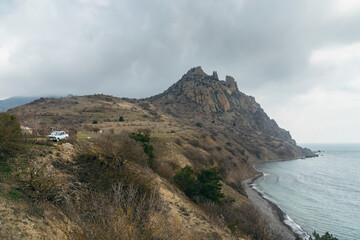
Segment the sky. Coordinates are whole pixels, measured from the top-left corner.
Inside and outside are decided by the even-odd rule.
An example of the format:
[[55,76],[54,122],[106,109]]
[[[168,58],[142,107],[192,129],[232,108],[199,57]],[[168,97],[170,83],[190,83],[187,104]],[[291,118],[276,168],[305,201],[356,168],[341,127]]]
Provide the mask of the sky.
[[298,143],[335,142],[360,142],[360,1],[356,0],[210,0],[151,0],[1,0],[0,5],[0,99],[16,96],[79,95],[102,93],[120,97],[148,97],[162,92],[178,80],[192,67],[201,66],[208,75],[216,69],[221,80],[227,75],[233,76],[242,92],[254,96],[271,118],[275,119],[282,128],[288,129]]

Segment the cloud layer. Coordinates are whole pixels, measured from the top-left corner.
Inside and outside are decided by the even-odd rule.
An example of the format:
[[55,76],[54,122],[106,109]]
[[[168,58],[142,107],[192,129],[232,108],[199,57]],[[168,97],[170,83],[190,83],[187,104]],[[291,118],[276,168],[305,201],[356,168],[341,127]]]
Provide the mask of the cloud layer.
[[98,0],[23,0],[13,1],[1,1],[0,6],[0,99],[15,96],[82,94],[102,93],[130,97],[146,97],[162,92],[182,76],[189,68],[200,65],[209,73],[216,69],[222,79],[226,74],[234,76],[243,92],[254,95],[271,117],[278,121],[279,125],[290,130],[295,139],[301,142],[344,142],[360,141],[360,128],[354,125],[360,121],[359,97],[360,93],[360,31],[360,4],[355,0],[340,0],[300,1],[261,0],[191,1],[187,0],[175,1],[156,0],[152,1]]

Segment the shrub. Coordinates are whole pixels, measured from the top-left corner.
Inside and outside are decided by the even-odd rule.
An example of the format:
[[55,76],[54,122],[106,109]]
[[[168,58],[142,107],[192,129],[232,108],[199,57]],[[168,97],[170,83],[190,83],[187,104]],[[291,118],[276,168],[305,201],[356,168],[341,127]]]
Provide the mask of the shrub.
[[[108,192],[96,192],[92,190],[88,191],[80,190],[76,201],[72,201],[72,197],[67,197],[63,209],[76,225],[69,228],[63,228],[62,231],[67,235],[68,239],[126,239],[137,239],[141,240],[150,239],[177,239],[178,231],[172,229],[173,227],[168,224],[162,213],[162,205],[159,198],[155,192],[142,193],[137,187],[120,182],[113,184]],[[81,202],[84,204],[77,204]]]
[[11,189],[8,194],[9,194],[10,198],[13,200],[19,200],[23,198],[23,195],[19,191],[15,189]]
[[208,154],[201,149],[191,146],[187,146],[183,149],[185,150],[183,154],[187,158],[192,162],[196,170],[197,169],[204,168],[209,166],[210,164],[210,158]]
[[177,145],[182,146],[182,139],[178,137],[176,137],[175,136],[174,141]]
[[193,200],[209,200],[216,203],[221,203],[220,199],[224,197],[224,195],[221,191],[222,184],[220,182],[221,178],[218,173],[218,172],[215,168],[203,169],[195,176],[193,169],[189,166],[185,166],[187,167],[182,168],[180,172],[176,174],[173,178],[174,183],[181,190],[189,197]]
[[119,122],[123,122],[124,120],[124,119],[121,115],[119,118]]
[[20,125],[14,116],[5,113],[1,113],[0,116],[0,159],[10,157],[15,155],[20,152],[21,146],[21,130]]
[[225,197],[224,196],[224,195],[221,191],[222,184],[220,182],[221,178],[218,172],[215,168],[211,168],[207,169],[202,169],[198,175],[197,176],[199,184],[199,196],[210,200],[217,203],[221,203],[220,199]]
[[109,183],[124,178],[124,166],[129,162],[134,162],[143,166],[146,164],[146,156],[141,145],[134,140],[130,138],[128,133],[125,132],[120,134],[102,135],[91,139],[90,143],[84,143],[78,147],[77,165],[81,171],[79,171],[80,176],[79,177],[83,182],[98,183],[104,186]]
[[279,240],[284,239],[280,232],[278,230],[269,228],[268,222],[263,218],[261,213],[252,205],[248,203],[237,204],[231,203],[231,200],[225,198],[224,204],[220,205],[215,203],[211,201],[202,201],[200,205],[205,211],[208,216],[212,222],[220,227],[226,225],[231,231],[234,236],[242,238],[244,234],[248,236],[248,239],[261,240]]
[[27,162],[28,166],[27,172],[23,171],[20,175],[21,179],[25,186],[25,192],[36,202],[40,201],[44,204],[46,200],[54,198],[56,190],[55,190],[57,185],[61,185],[62,183],[61,179],[52,174],[48,173],[48,168],[46,163],[38,166],[36,165],[34,160],[30,158]]
[[327,232],[322,236],[320,236],[315,230],[313,233],[314,238],[310,237],[309,240],[338,240],[338,238],[334,237],[333,236],[333,235],[328,232]]
[[155,156],[153,150],[154,150],[153,145],[150,144],[150,130],[143,129],[145,130],[138,130],[138,132],[135,132],[131,133],[130,137],[136,141],[142,144],[144,152],[148,157],[148,164],[150,167],[154,167],[152,165],[152,160],[153,160]]
[[91,129],[93,133],[94,131],[96,133],[100,131],[100,128],[94,127]]
[[170,181],[171,181],[175,174],[175,171],[181,168],[180,167],[176,162],[169,161],[165,161],[162,159],[155,159],[157,160],[153,162],[153,170],[160,176]]
[[200,143],[198,139],[194,138],[192,138],[188,140],[188,143],[194,147],[200,147]]
[[183,168],[182,167],[181,171],[174,176],[173,179],[174,184],[189,197],[193,199],[194,197],[198,195],[199,191],[199,188],[198,183],[195,177],[193,169],[189,166],[187,166]]
[[93,120],[92,123],[93,124],[98,124],[98,121],[97,120]]

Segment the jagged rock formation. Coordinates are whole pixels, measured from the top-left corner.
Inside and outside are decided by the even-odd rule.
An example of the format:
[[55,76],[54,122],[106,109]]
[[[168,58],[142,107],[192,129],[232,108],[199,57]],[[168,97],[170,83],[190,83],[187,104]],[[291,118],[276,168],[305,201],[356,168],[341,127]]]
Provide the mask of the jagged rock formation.
[[212,76],[208,75],[199,67],[195,67],[190,70],[176,83],[163,93],[149,99],[154,105],[168,113],[180,119],[186,119],[190,122],[200,122],[211,127],[217,127],[222,126],[225,132],[229,132],[238,143],[256,156],[256,158],[261,160],[294,158],[301,156],[311,156],[311,151],[298,147],[289,132],[279,127],[276,122],[268,117],[268,116],[254,98],[239,91],[236,83],[233,77],[227,75],[225,81],[218,79],[217,72],[213,72]]

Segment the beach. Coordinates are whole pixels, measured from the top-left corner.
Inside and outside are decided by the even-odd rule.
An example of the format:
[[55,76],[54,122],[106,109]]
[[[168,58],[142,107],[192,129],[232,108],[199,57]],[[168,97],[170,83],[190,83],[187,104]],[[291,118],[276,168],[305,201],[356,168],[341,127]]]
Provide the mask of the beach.
[[259,211],[264,219],[268,222],[270,230],[281,235],[283,239],[288,239],[294,240],[296,236],[283,221],[284,219],[284,214],[279,207],[262,197],[261,194],[251,187],[251,185],[257,178],[261,176],[261,173],[257,176],[243,181],[244,188],[247,195],[250,200]]

